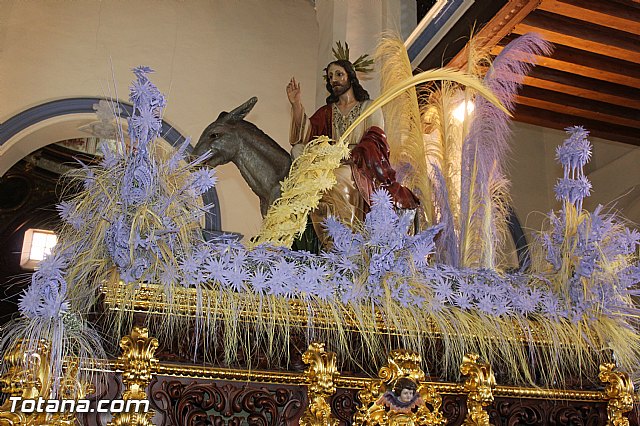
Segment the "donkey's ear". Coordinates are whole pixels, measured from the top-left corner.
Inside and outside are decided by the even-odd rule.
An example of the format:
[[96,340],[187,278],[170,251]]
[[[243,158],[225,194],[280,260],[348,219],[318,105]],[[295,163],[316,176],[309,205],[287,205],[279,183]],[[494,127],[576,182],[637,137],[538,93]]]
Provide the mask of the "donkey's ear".
[[227,120],[229,115],[229,113],[225,111],[222,111],[214,122],[215,123],[219,123]]
[[257,101],[257,97],[253,97],[229,113],[228,120],[233,121],[238,121],[243,119],[252,109],[255,105]]

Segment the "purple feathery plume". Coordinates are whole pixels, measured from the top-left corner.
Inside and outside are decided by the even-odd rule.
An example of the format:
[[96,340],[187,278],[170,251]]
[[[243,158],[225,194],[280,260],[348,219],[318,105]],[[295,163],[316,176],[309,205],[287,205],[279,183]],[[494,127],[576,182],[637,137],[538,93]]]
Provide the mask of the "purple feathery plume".
[[[510,128],[508,115],[483,98],[477,97],[475,101],[475,116],[466,139],[463,144],[461,172],[461,233],[463,240],[470,232],[471,223],[489,223],[483,216],[495,212],[489,205],[493,205],[494,188],[499,188],[500,183],[505,182],[505,156],[509,149]],[[492,91],[508,111],[513,111],[515,106],[515,96],[525,77],[535,63],[537,55],[549,55],[552,46],[535,33],[527,33],[508,44],[495,59],[483,81]],[[483,237],[490,245],[497,236],[496,223],[492,220],[490,230],[485,230]]]
[[[498,168],[496,172],[503,173],[503,159],[509,148],[508,142],[510,134],[509,123],[509,118],[505,113],[483,98],[478,97],[475,101],[474,119],[467,138],[464,143],[462,171],[463,195],[469,186],[473,164],[477,164],[480,181],[487,181],[487,175],[497,162]],[[547,55],[551,53],[551,45],[542,39],[537,33],[527,33],[508,44],[494,60],[492,65],[485,77],[484,82],[510,112],[515,109],[515,97],[525,77],[536,62],[536,55]]]
[[449,201],[449,195],[444,176],[438,165],[434,163],[431,163],[433,170],[431,179],[433,183],[433,190],[437,215],[440,218],[438,223],[442,225],[442,229],[435,241],[438,260],[452,266],[459,267],[459,254],[458,239],[455,233],[455,226],[454,219]]

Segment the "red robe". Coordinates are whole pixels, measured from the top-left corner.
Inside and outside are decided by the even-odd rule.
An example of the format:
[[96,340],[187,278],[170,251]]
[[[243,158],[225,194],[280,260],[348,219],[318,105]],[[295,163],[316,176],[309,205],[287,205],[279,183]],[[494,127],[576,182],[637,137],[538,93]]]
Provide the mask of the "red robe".
[[[408,189],[396,181],[396,174],[389,161],[389,148],[384,131],[378,127],[372,126],[367,131],[358,144],[352,149],[350,160],[352,176],[358,190],[369,207],[371,203],[371,194],[376,188],[383,187],[389,192],[397,208],[414,209],[420,204],[418,198]],[[332,105],[328,104],[320,108],[310,117],[311,129],[311,139],[321,136],[333,137]]]

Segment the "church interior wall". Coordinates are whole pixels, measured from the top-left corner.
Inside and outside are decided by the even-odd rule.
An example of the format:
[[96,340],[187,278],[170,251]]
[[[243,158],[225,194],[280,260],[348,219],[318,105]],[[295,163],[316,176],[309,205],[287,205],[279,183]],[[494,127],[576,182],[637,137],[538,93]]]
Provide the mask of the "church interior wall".
[[[317,63],[318,25],[313,5],[310,1],[289,0],[228,2],[223,0],[205,1],[65,2],[27,2],[6,0],[0,3],[0,123],[29,108],[57,99],[88,96],[115,98],[126,101],[133,66],[146,65],[155,70],[154,83],[166,94],[168,101],[164,119],[184,135],[197,139],[204,128],[224,110],[230,111],[254,95],[260,99],[247,118],[288,150],[289,107],[284,87],[293,74],[301,81],[310,100],[314,99],[319,67]],[[223,229],[253,235],[260,225],[259,201],[246,185],[234,165],[224,165],[218,169],[219,183],[216,187],[221,204]],[[24,155],[59,139],[48,139],[46,129],[38,128],[39,137],[29,137],[30,131],[23,132],[21,139],[0,147],[0,169],[3,173]],[[63,137],[55,123],[44,123],[55,129],[55,138]],[[9,150],[19,150],[17,159]]]

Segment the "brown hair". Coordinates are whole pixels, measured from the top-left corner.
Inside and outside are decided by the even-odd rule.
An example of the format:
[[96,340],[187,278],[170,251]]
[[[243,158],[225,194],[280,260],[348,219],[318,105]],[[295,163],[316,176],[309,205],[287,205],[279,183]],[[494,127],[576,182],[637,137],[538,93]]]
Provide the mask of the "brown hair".
[[414,392],[414,394],[417,390],[417,386],[416,382],[411,379],[406,377],[401,377],[403,378],[398,379],[395,384],[393,389],[393,393],[397,396],[399,397],[403,389],[407,389],[415,391]]
[[328,70],[331,65],[335,65],[339,66],[345,70],[354,92],[355,99],[360,102],[370,99],[368,92],[363,88],[358,79],[354,68],[350,61],[341,59],[330,62],[324,70],[325,74],[326,88],[330,95],[326,99],[326,104],[336,103],[339,98],[333,94],[333,89],[328,78]]

